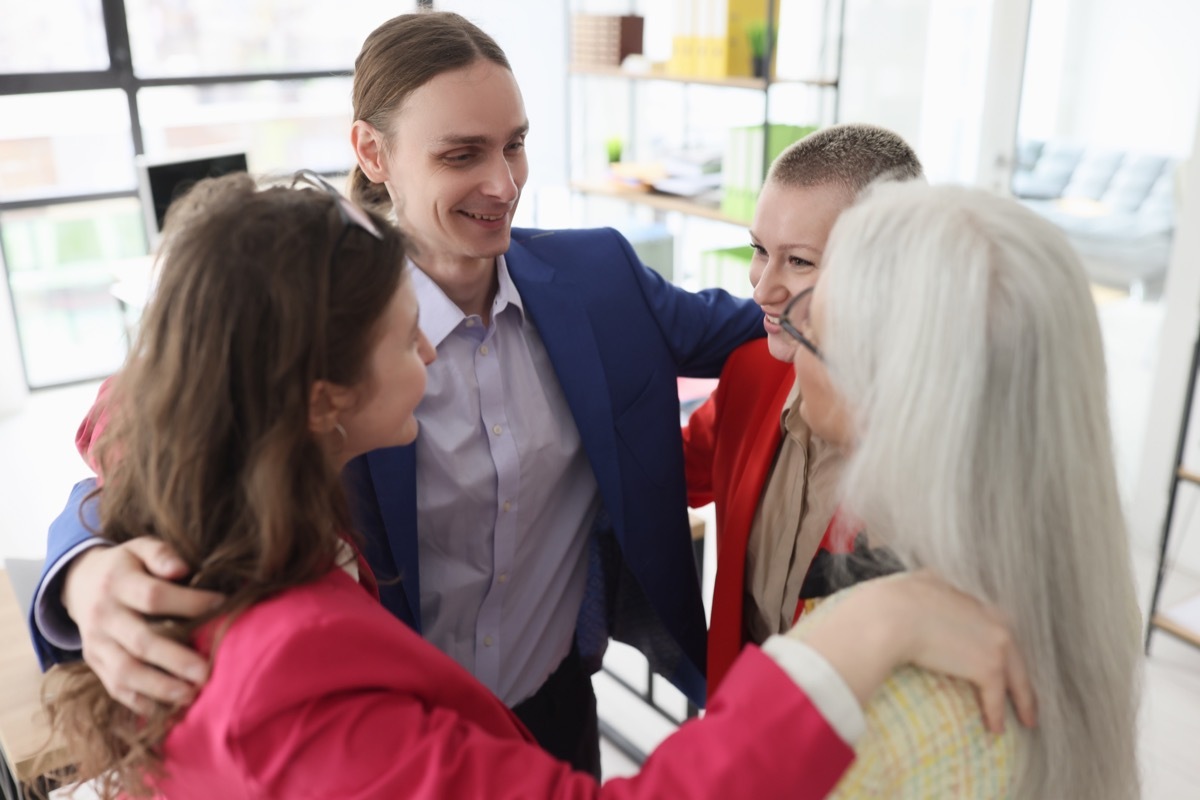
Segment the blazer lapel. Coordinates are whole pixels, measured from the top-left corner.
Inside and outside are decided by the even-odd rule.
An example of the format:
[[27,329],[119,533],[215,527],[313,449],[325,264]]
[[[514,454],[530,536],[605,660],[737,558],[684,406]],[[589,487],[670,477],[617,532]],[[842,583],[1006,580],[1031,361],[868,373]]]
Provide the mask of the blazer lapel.
[[610,518],[616,523],[624,518],[611,400],[591,319],[577,287],[557,281],[558,275],[555,269],[529,252],[520,242],[514,240],[505,258],[509,273],[517,287],[527,312],[538,330],[574,419]]
[[379,508],[385,527],[398,575],[416,630],[421,632],[419,567],[418,558],[415,445],[371,451],[366,456]]

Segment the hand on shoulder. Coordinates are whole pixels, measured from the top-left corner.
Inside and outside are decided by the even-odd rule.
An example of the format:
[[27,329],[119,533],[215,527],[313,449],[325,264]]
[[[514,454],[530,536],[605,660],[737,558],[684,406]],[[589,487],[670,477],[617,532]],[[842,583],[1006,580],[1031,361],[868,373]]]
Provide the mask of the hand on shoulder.
[[172,549],[160,540],[146,536],[119,545],[94,547],[79,555],[68,568],[62,590],[63,605],[80,630],[84,658],[113,698],[136,711],[146,711],[150,700],[180,704],[190,703],[197,689],[207,678],[207,663],[198,653],[153,631],[147,616],[197,617],[225,599],[217,593],[180,586],[173,582],[187,574],[187,566]]
[[787,634],[807,643],[828,660],[863,705],[894,669],[908,663],[963,679],[974,685],[988,729],[1003,731],[1006,697],[1011,699],[1019,720],[1028,727],[1036,724],[1036,702],[1026,667],[1000,611],[957,589],[929,571],[913,571],[863,583],[833,607]]

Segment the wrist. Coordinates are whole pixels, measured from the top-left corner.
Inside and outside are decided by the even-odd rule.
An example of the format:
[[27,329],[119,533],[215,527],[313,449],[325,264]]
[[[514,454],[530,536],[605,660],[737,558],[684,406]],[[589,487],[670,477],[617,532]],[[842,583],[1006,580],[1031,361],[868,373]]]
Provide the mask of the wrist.
[[892,614],[885,612],[886,607],[872,601],[872,594],[855,591],[827,613],[789,634],[807,644],[823,657],[842,678],[860,704],[865,707],[871,697],[898,665],[905,663],[905,639]]
[[886,663],[888,672],[913,661],[913,654],[916,647],[913,616],[903,599],[903,583],[886,579],[868,582],[850,599],[859,601],[857,625],[862,626],[864,637],[872,640],[881,661]]
[[69,618],[78,625],[78,620],[72,610],[73,606],[72,600],[73,598],[72,587],[78,588],[81,584],[81,580],[76,580],[80,574],[79,570],[90,559],[107,549],[108,545],[96,545],[80,553],[74,557],[64,570],[59,597],[61,603]]

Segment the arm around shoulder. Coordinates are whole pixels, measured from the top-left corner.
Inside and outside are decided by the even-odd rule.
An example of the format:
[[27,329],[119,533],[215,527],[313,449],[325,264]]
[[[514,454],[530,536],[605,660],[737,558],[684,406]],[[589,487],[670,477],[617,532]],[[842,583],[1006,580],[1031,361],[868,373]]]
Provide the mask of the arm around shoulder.
[[620,241],[635,280],[668,345],[675,355],[679,374],[691,377],[717,377],[728,355],[745,342],[765,335],[761,310],[753,300],[734,297],[722,289],[711,288],[696,292],[688,291],[666,280],[642,264],[627,241],[614,232]]
[[[352,798],[383,796],[457,797],[461,796],[575,798],[710,797],[821,798],[831,789],[852,759],[852,752],[785,672],[757,649],[745,653],[711,704],[706,718],[686,724],[654,752],[638,775],[600,785],[549,756],[529,740],[501,704],[461,670],[447,668],[445,657],[392,620],[393,633],[379,623],[346,619],[343,623],[307,627],[255,665],[241,698],[231,698],[230,705],[248,713],[230,737],[235,762],[245,765],[251,779],[263,793],[283,797],[302,786],[309,795]],[[223,685],[243,685],[235,675],[222,685],[219,660],[209,692]]]

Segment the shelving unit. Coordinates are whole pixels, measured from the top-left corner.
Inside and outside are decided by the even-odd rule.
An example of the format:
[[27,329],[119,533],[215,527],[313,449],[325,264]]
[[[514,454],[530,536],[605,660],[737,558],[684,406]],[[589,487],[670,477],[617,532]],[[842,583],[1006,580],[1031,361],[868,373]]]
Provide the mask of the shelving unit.
[[1153,634],[1158,629],[1194,646],[1200,647],[1200,597],[1195,597],[1169,610],[1160,610],[1159,605],[1168,565],[1170,535],[1180,483],[1200,487],[1200,474],[1183,466],[1200,360],[1200,334],[1194,344],[1189,384],[1185,399],[1175,458],[1175,469],[1170,483],[1168,503],[1161,534],[1155,583],[1148,614],[1149,620],[1145,636],[1145,650],[1148,655]]
[[655,81],[727,87],[762,91],[773,85],[797,84],[823,88],[838,88],[837,78],[817,78],[805,79],[793,78],[768,80],[764,78],[742,77],[690,77],[657,72],[643,73],[629,71],[616,67],[609,68],[572,66],[569,70],[570,74],[597,77],[603,77],[634,81]]
[[[657,71],[639,72],[615,67],[571,65],[568,70],[571,77],[569,93],[586,93],[583,88],[575,89],[584,80],[616,80],[628,82],[632,87],[649,83],[673,83],[685,86],[714,87],[761,93],[763,101],[760,123],[763,129],[763,175],[770,164],[771,89],[777,86],[807,87],[824,95],[814,100],[818,111],[810,123],[820,125],[832,124],[838,121],[844,21],[847,0],[825,0],[822,12],[822,35],[817,61],[819,74],[804,78],[791,77],[777,78],[769,65],[766,77],[722,77],[682,75]],[[732,216],[711,203],[699,202],[683,197],[622,187],[619,183],[599,180],[595,175],[580,176],[576,164],[569,169],[571,190],[581,195],[619,200],[651,208],[662,214],[674,213],[744,227],[749,220]],[[775,64],[776,10],[780,0],[763,0],[767,22],[765,64]],[[630,95],[628,112],[632,127],[636,127],[640,101],[635,91]],[[575,112],[572,104],[571,120],[568,124],[568,138],[577,138],[580,134],[571,132],[573,127],[587,127],[587,108],[582,111],[583,125],[574,122]],[[579,8],[580,0],[568,0],[569,11]],[[684,99],[684,126],[686,126],[688,101]],[[574,147],[569,147],[568,152],[574,155]]]
[[599,182],[575,181],[570,184],[571,190],[587,195],[622,200],[633,204],[645,206],[663,212],[674,212],[744,227],[746,221],[724,214],[717,205],[699,202],[677,196],[632,188],[623,188],[615,182]]

